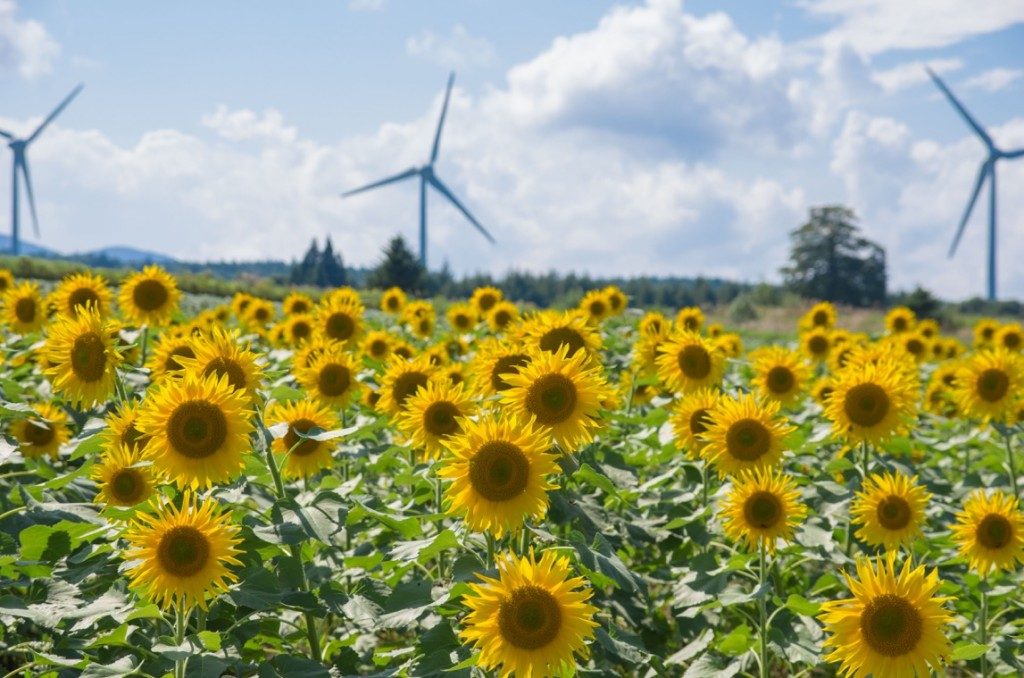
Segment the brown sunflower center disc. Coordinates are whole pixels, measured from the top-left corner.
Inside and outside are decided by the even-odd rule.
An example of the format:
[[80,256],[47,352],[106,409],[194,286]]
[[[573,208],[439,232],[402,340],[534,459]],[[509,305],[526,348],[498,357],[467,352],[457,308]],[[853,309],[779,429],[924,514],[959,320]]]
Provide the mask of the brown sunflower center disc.
[[187,526],[179,526],[171,529],[162,537],[158,547],[157,557],[163,570],[172,575],[181,578],[190,577],[200,572],[208,561],[210,553],[210,545],[206,536],[196,528]]
[[511,645],[524,650],[535,650],[545,647],[558,636],[562,623],[561,609],[558,602],[550,592],[537,586],[528,585],[518,588],[501,602],[499,612],[499,629],[502,636]]
[[566,376],[559,374],[548,374],[543,376],[530,386],[527,395],[527,408],[536,418],[539,423],[550,426],[559,424],[571,417],[577,404],[577,392],[575,384]]
[[752,527],[762,529],[767,529],[775,526],[782,519],[783,509],[782,504],[777,496],[770,492],[760,491],[749,497],[745,502],[743,507],[745,522]]
[[545,332],[540,338],[538,345],[542,350],[553,353],[557,353],[563,345],[568,346],[567,357],[573,356],[580,350],[585,348],[586,342],[580,333],[569,327],[556,327]]
[[73,290],[69,296],[69,301],[70,311],[77,312],[80,308],[84,309],[90,306],[98,308],[100,300],[98,295],[93,289],[84,287]]
[[766,381],[768,388],[772,393],[783,394],[790,392],[794,387],[796,381],[795,376],[789,368],[784,366],[775,366],[770,369],[767,374]]
[[408,398],[414,395],[422,387],[426,386],[428,382],[428,376],[422,372],[416,371],[410,371],[397,376],[392,389],[393,398],[400,408],[404,406]]
[[111,478],[108,485],[108,492],[121,506],[132,506],[140,500],[146,485],[138,469],[127,468],[117,471]]
[[497,297],[492,294],[483,294],[478,299],[478,306],[480,310],[485,312],[490,310],[497,302]]
[[976,528],[976,538],[981,545],[990,550],[998,550],[1006,546],[1011,540],[1013,536],[1013,528],[1009,520],[1004,516],[997,514],[989,514],[983,518]]
[[983,371],[977,378],[977,391],[979,396],[987,402],[998,402],[1006,396],[1010,385],[1009,377],[1005,371],[997,368],[991,368]]
[[923,623],[921,616],[917,609],[903,597],[893,594],[883,594],[874,598],[865,606],[860,618],[860,626],[864,640],[874,650],[885,657],[898,657],[913,651],[922,637]]
[[324,395],[328,397],[337,397],[342,395],[348,391],[351,386],[352,380],[352,376],[349,368],[343,365],[335,363],[327,363],[322,366],[319,371],[317,381],[318,390]]
[[144,311],[154,311],[160,309],[168,302],[169,296],[169,291],[163,283],[154,279],[147,279],[139,282],[132,291],[132,298],[135,305],[140,309]]
[[312,328],[309,323],[303,320],[299,320],[291,323],[291,332],[293,339],[300,341],[307,339],[312,335]]
[[168,438],[175,451],[184,456],[195,459],[205,458],[216,453],[227,440],[227,419],[219,407],[209,402],[201,400],[194,400],[180,404],[173,412],[168,421],[166,430]]
[[689,419],[689,428],[692,435],[696,437],[707,431],[710,421],[709,414],[709,410],[705,408],[700,408],[693,412]]
[[73,344],[71,352],[71,367],[76,376],[84,382],[94,382],[99,380],[103,377],[107,362],[104,340],[97,332],[88,332],[76,338]]
[[203,376],[216,375],[218,379],[226,377],[230,385],[237,390],[241,390],[247,388],[247,383],[245,372],[239,363],[229,358],[221,357],[216,357],[207,364],[203,371]]
[[883,387],[873,383],[865,383],[854,386],[847,392],[844,404],[844,410],[847,416],[854,424],[864,427],[870,427],[878,424],[883,421],[888,413],[890,405],[890,398]]
[[682,348],[677,357],[678,365],[681,371],[687,378],[697,380],[706,378],[711,372],[712,366],[712,362],[710,354],[704,347],[690,344]]
[[332,339],[340,341],[346,341],[353,335],[355,328],[355,324],[351,316],[346,313],[337,312],[330,315],[327,319],[325,325],[325,332]]
[[284,437],[284,446],[286,450],[290,450],[292,455],[302,457],[309,455],[316,451],[319,446],[319,441],[300,438],[299,433],[305,435],[313,428],[318,425],[311,420],[304,418],[300,418],[290,423],[288,430]]
[[828,339],[820,335],[816,335],[811,337],[807,344],[807,348],[813,355],[818,356],[823,355],[828,352],[830,346]]
[[423,417],[424,428],[431,434],[439,437],[447,436],[458,432],[460,427],[456,419],[461,413],[453,403],[446,401],[441,401],[430,404],[425,411]]
[[487,500],[497,502],[509,501],[521,495],[527,487],[530,467],[528,458],[516,445],[503,441],[490,441],[481,446],[471,460],[469,466],[470,481],[475,491]]
[[595,301],[590,304],[589,311],[592,316],[597,317],[602,317],[606,312],[606,307],[603,301]]
[[492,315],[492,319],[495,325],[499,328],[504,328],[512,321],[512,315],[508,312],[504,310],[499,310]]
[[818,326],[826,326],[829,324],[830,318],[829,314],[825,311],[819,310],[814,315],[812,319],[813,325]]
[[511,385],[506,381],[502,375],[509,374],[514,374],[522,367],[529,363],[529,357],[524,354],[514,354],[500,357],[496,360],[491,371],[491,383],[493,388],[497,391],[502,391],[508,389]]
[[19,322],[26,323],[32,323],[36,320],[37,305],[34,299],[29,297],[24,297],[17,300],[14,307],[14,313]]
[[35,446],[44,446],[50,443],[54,439],[55,435],[54,424],[45,424],[40,421],[35,421],[29,420],[25,422],[24,431],[24,436],[28,443]]
[[754,461],[769,452],[771,444],[771,433],[761,422],[750,418],[739,420],[730,426],[726,435],[726,441],[727,451],[730,456],[741,461]]
[[191,347],[185,345],[181,345],[171,350],[164,364],[164,369],[168,371],[177,371],[183,369],[183,365],[176,360],[180,357],[191,359],[196,357]]
[[911,522],[911,509],[908,503],[904,498],[894,495],[890,495],[879,502],[876,511],[876,515],[879,522],[883,527],[889,530],[899,530],[904,528]]

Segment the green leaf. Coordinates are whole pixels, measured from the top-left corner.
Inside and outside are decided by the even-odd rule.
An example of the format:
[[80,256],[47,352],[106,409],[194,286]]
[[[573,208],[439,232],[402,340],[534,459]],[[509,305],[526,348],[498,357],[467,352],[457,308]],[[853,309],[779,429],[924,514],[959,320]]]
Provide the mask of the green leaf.
[[197,635],[200,642],[209,652],[218,652],[221,648],[221,637],[219,633],[212,631],[200,631]]
[[964,641],[958,644],[953,648],[952,657],[953,661],[969,661],[979,658],[986,653],[988,649],[988,645]]
[[611,479],[602,473],[598,472],[587,463],[583,463],[577,471],[573,475],[573,477],[598,488],[611,495],[618,496],[618,491],[615,485]]
[[455,548],[460,545],[456,535],[449,529],[445,529],[436,535],[426,539],[397,542],[388,554],[390,558],[403,562],[410,562],[415,560],[426,561],[447,549]]
[[819,613],[820,609],[820,605],[812,602],[797,594],[790,594],[786,601],[786,607],[795,614],[813,617]]
[[719,640],[716,644],[716,648],[724,654],[731,656],[738,656],[748,651],[753,648],[755,639],[752,629],[745,623],[733,629],[728,635]]

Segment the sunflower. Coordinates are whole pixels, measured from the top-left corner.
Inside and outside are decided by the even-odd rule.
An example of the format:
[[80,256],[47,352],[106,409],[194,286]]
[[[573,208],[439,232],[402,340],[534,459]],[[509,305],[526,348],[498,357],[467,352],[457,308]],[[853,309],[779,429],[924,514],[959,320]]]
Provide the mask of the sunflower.
[[46,320],[46,311],[44,303],[36,283],[28,282],[7,287],[2,297],[4,322],[14,331],[22,334],[26,334],[37,331],[42,328]]
[[821,327],[816,327],[803,332],[799,336],[799,340],[800,350],[809,358],[813,361],[819,363],[825,362],[829,357],[832,347],[832,331]]
[[322,403],[335,408],[343,408],[360,388],[357,380],[358,368],[356,360],[337,343],[333,343],[313,359],[307,367],[296,367],[294,371],[296,379],[303,388],[313,397]]
[[43,371],[53,384],[54,390],[79,407],[90,407],[109,398],[115,389],[116,370],[123,358],[115,348],[116,326],[102,319],[94,306],[75,315],[61,316],[49,327],[44,350],[49,366]]
[[407,360],[396,355],[391,358],[381,378],[380,385],[381,398],[378,405],[381,410],[393,415],[399,414],[406,408],[408,400],[417,393],[420,388],[435,380],[437,368],[430,363],[428,356],[419,356],[412,360]]
[[329,291],[326,294],[322,299],[323,302],[339,302],[359,306],[363,306],[362,298],[359,292],[354,288],[350,286],[342,286]]
[[721,334],[713,339],[712,344],[715,349],[719,351],[727,358],[739,358],[743,353],[743,347],[742,338],[736,333],[729,332]]
[[711,389],[698,389],[682,396],[675,408],[670,420],[675,436],[676,446],[686,450],[689,457],[695,459],[700,457],[705,444],[702,436],[707,430],[711,422],[710,414],[719,403],[722,397],[718,391]]
[[751,353],[750,358],[755,373],[752,383],[764,398],[777,401],[784,405],[789,405],[798,401],[803,394],[810,375],[810,369],[799,354],[781,347],[774,346],[760,349]]
[[811,393],[814,399],[822,408],[826,407],[831,396],[835,388],[835,382],[832,377],[824,376],[817,379],[811,387]]
[[13,275],[10,270],[4,268],[0,268],[0,294],[3,294],[15,285],[15,280]]
[[827,301],[823,301],[815,304],[803,315],[798,324],[801,329],[822,328],[830,331],[835,325],[837,317],[837,313],[833,304]]
[[795,528],[806,515],[807,508],[799,502],[799,493],[791,477],[771,468],[763,468],[742,472],[734,479],[732,488],[720,507],[720,512],[724,516],[723,527],[727,536],[734,541],[743,542],[752,549],[763,545],[768,551],[774,553],[778,539],[788,541],[792,539]]
[[529,364],[524,366],[515,374],[510,374],[504,378],[512,386],[502,394],[502,400],[524,419],[533,419],[536,425],[550,434],[552,440],[565,451],[572,451],[593,440],[595,430],[600,427],[598,413],[602,402],[613,395],[598,366],[589,366],[585,352],[580,351],[570,357],[564,345],[557,353],[539,352],[533,355]]
[[411,360],[415,357],[416,349],[409,343],[403,340],[396,340],[392,346],[392,355],[405,360]]
[[144,450],[149,441],[149,437],[142,433],[138,427],[138,420],[141,407],[140,401],[122,401],[105,416],[106,428],[101,435],[104,441],[104,448],[108,451],[121,447],[129,449],[134,448]]
[[917,332],[929,339],[935,339],[939,337],[941,328],[938,322],[932,318],[926,318],[919,321],[916,328]]
[[486,320],[491,331],[495,333],[502,332],[519,320],[519,311],[515,304],[506,300],[502,300],[495,304],[487,315]]
[[518,531],[526,518],[542,519],[548,508],[548,491],[556,487],[547,479],[559,471],[554,455],[549,452],[547,435],[526,421],[521,421],[514,415],[507,417],[485,415],[477,421],[466,419],[460,422],[461,429],[446,441],[451,454],[443,456],[439,477],[452,481],[445,491],[448,514],[461,516],[471,530],[490,533],[498,538]]
[[750,395],[746,394],[736,398],[722,397],[708,415],[711,421],[702,437],[705,442],[703,454],[706,459],[715,465],[721,477],[736,474],[742,471],[774,466],[781,460],[784,440],[795,428],[787,423],[784,417],[778,416],[779,403],[770,401],[760,402]]
[[602,290],[591,290],[583,296],[578,307],[591,323],[598,324],[611,314],[612,310],[609,305],[606,296]]
[[693,306],[691,307],[685,307],[679,310],[675,319],[675,325],[680,330],[688,332],[699,333],[703,327],[705,322],[705,317],[703,312],[699,307]]
[[213,375],[226,378],[231,387],[243,393],[249,403],[255,401],[262,377],[262,368],[259,363],[259,356],[247,346],[240,345],[240,339],[237,331],[227,331],[217,327],[209,335],[197,338],[192,343],[193,358],[179,357],[175,359],[187,370],[202,376]]
[[312,340],[315,333],[315,320],[309,313],[290,313],[276,326],[280,342],[289,346],[299,346]]
[[621,289],[614,285],[608,285],[603,291],[612,315],[619,315],[626,311],[628,304],[628,297]]
[[167,502],[162,503],[155,514],[140,514],[124,534],[130,546],[123,558],[129,562],[130,585],[146,597],[157,602],[166,610],[180,603],[187,609],[197,606],[205,610],[209,599],[226,590],[238,577],[228,569],[228,565],[242,565],[238,559],[239,529],[231,520],[227,512],[222,513],[213,499],[198,502],[190,492],[185,492],[180,509]]
[[256,297],[252,297],[246,307],[244,315],[242,319],[245,324],[254,326],[257,330],[264,327],[274,319],[275,315],[275,310],[273,305],[270,301]]
[[670,332],[671,325],[667,318],[661,313],[656,311],[651,311],[644,314],[638,323],[637,328],[639,333],[643,336],[651,335],[658,336],[665,336]]
[[194,358],[193,342],[191,337],[176,330],[168,330],[159,337],[154,345],[152,353],[146,365],[150,372],[152,381],[158,382],[167,376],[177,376],[181,374],[185,367],[182,360]]
[[632,347],[632,366],[635,371],[646,376],[655,376],[658,372],[657,360],[668,340],[668,334],[641,334]]
[[676,392],[685,393],[702,388],[715,387],[719,385],[725,370],[725,356],[711,341],[692,331],[682,331],[675,334],[659,346],[656,361],[659,376],[666,387]]
[[[848,340],[832,345],[828,353],[827,362],[830,371],[834,373],[840,372],[853,361],[862,354],[865,344],[858,339],[849,338]],[[833,332],[833,337],[838,338],[835,332]]]
[[481,343],[473,360],[471,369],[474,376],[474,383],[479,394],[485,396],[495,395],[510,388],[511,384],[507,381],[507,377],[515,373],[530,362],[530,356],[526,349],[518,345],[493,339],[489,339]]
[[380,308],[383,312],[395,315],[401,313],[406,304],[407,298],[403,290],[397,287],[392,287],[382,292],[380,303]]
[[600,335],[589,325],[584,317],[575,311],[562,312],[552,311],[544,311],[529,319],[523,327],[525,343],[531,348],[550,353],[556,353],[564,346],[568,347],[568,356],[571,357],[581,351],[589,357],[595,355],[602,345]]
[[109,314],[112,295],[103,278],[90,273],[77,273],[64,278],[51,293],[50,298],[57,312],[61,314],[73,316],[86,309],[93,307],[101,317],[105,317]]
[[469,385],[467,381],[467,377],[463,363],[453,363],[448,365],[442,370],[443,375],[447,382],[453,385],[461,384],[465,387]]
[[887,331],[891,334],[898,334],[913,330],[917,322],[916,315],[912,310],[904,306],[899,306],[891,309],[885,316],[884,323]]
[[151,438],[144,453],[152,460],[156,471],[171,478],[181,487],[209,487],[218,482],[229,482],[239,475],[243,465],[243,456],[250,448],[249,434],[253,427],[249,417],[248,402],[243,391],[235,390],[226,377],[213,374],[203,376],[189,371],[181,380],[168,381],[149,392],[140,412],[137,426],[142,433]]
[[312,299],[308,295],[298,292],[290,292],[284,299],[282,303],[282,309],[285,315],[304,315],[312,313],[314,306]]
[[957,523],[951,527],[961,555],[969,560],[970,567],[983,576],[991,570],[1013,570],[1018,562],[1024,562],[1024,517],[1019,508],[1017,498],[998,490],[988,497],[984,490],[976,490],[966,501],[962,511],[957,516]]
[[717,322],[706,325],[705,330],[706,335],[711,338],[718,338],[725,334],[725,329],[723,325]]
[[231,311],[236,317],[240,321],[244,320],[249,304],[253,301],[254,297],[247,293],[241,292],[237,292],[233,297],[230,304]]
[[287,432],[274,440],[272,447],[275,452],[287,456],[283,470],[286,476],[295,478],[310,476],[331,465],[333,452],[337,445],[337,439],[321,441],[300,438],[299,434],[306,435],[315,427],[326,431],[338,429],[341,425],[337,415],[325,406],[312,400],[305,400],[288,403],[272,403],[267,410],[265,420],[268,426],[287,424]]
[[872,546],[881,546],[888,550],[895,550],[901,545],[908,545],[922,533],[922,527],[925,517],[925,508],[932,495],[917,484],[917,477],[909,477],[900,473],[870,474],[853,500],[850,511],[853,524],[860,526],[855,536]]
[[150,465],[143,461],[140,449],[134,446],[115,446],[108,449],[101,458],[100,462],[94,465],[91,472],[92,478],[96,483],[99,490],[94,501],[114,506],[131,507],[146,501],[154,494],[155,484]]
[[871,559],[861,556],[856,561],[857,578],[843,573],[853,597],[824,603],[819,617],[829,635],[822,645],[833,650],[825,657],[826,661],[841,663],[839,675],[857,678],[869,676],[929,676],[932,670],[941,674],[941,661],[950,655],[950,645],[944,629],[952,620],[952,615],[941,606],[951,598],[935,595],[941,584],[936,569],[927,574],[923,565],[913,569],[909,558],[898,572],[895,565],[896,552],[891,551],[873,564]]
[[1011,353],[1003,349],[980,351],[964,361],[956,377],[955,395],[959,408],[968,416],[985,421],[1005,421],[1012,412],[1015,399],[1019,396],[1024,388],[1024,358],[1017,354]]
[[643,378],[632,371],[628,370],[623,370],[620,374],[618,392],[621,396],[623,401],[629,402],[634,406],[644,405],[650,403],[658,393],[657,386],[643,380]]
[[464,619],[460,637],[479,651],[478,666],[487,672],[492,670],[501,678],[539,676],[569,675],[575,672],[575,654],[587,656],[586,642],[593,637],[597,622],[593,620],[598,609],[586,601],[592,596],[585,579],[571,576],[568,558],[551,551],[544,552],[538,563],[532,550],[529,555],[518,558],[508,553],[497,558],[498,579],[480,575],[481,583],[470,583],[471,593],[463,598],[470,611]]
[[484,286],[475,289],[471,297],[470,302],[477,310],[478,314],[484,317],[503,297],[502,291],[494,287],[488,286]]
[[118,301],[122,312],[128,319],[138,325],[161,326],[166,324],[178,306],[180,295],[176,279],[159,266],[150,265],[144,267],[142,271],[134,273],[124,280],[119,291]]
[[825,414],[832,421],[833,435],[852,443],[865,442],[877,444],[908,427],[916,412],[917,385],[898,364],[889,359],[882,362],[851,366],[838,375],[834,390],[825,409]]
[[361,345],[363,355],[377,361],[385,361],[390,354],[393,342],[392,338],[387,332],[380,330],[372,330],[365,335],[362,340]]
[[46,456],[56,459],[61,445],[69,440],[68,423],[68,416],[62,409],[50,403],[42,402],[32,406],[32,413],[28,416],[17,420],[12,424],[11,432],[19,444],[19,450],[24,458],[34,458]]
[[1003,324],[996,333],[994,340],[995,346],[1006,349],[1007,351],[1019,353],[1024,349],[1024,329],[1018,322]]
[[461,432],[464,419],[473,415],[475,411],[475,403],[468,394],[464,393],[462,385],[455,385],[441,381],[428,383],[418,390],[405,401],[405,408],[396,420],[396,425],[410,440],[413,447],[424,451],[427,458],[434,459],[440,458],[446,448],[449,438]]
[[446,318],[449,325],[452,329],[458,332],[468,332],[472,330],[476,324],[478,318],[476,309],[470,303],[457,303],[449,306],[446,312]]
[[354,345],[362,332],[364,306],[349,300],[344,300],[334,297],[326,300],[317,307],[315,314],[318,333],[325,339],[338,342],[347,345]]
[[981,318],[974,326],[972,331],[973,337],[973,344],[976,349],[991,348],[994,343],[996,334],[1000,326],[997,320],[990,318]]
[[431,315],[423,315],[409,321],[409,328],[412,334],[420,339],[427,340],[432,337],[435,329],[436,319]]

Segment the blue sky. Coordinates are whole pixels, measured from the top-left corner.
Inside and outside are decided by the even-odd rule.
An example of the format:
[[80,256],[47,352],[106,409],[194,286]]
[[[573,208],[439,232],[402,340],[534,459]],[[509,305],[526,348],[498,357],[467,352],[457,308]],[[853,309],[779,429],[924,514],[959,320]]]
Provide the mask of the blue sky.
[[[298,257],[312,237],[330,234],[350,264],[371,265],[393,233],[416,237],[416,187],[412,182],[342,201],[339,191],[426,160],[447,70],[459,72],[437,172],[499,239],[490,247],[450,207],[431,197],[430,261],[447,261],[456,272],[555,269],[621,274],[719,275],[747,280],[776,280],[787,251],[787,236],[813,205],[838,201],[855,207],[867,234],[887,246],[893,287],[920,284],[954,298],[983,291],[983,210],[977,210],[955,260],[944,257],[983,151],[922,73],[930,62],[1005,147],[1024,147],[1024,2],[991,3],[977,10],[958,0],[871,0],[570,2],[344,0],[300,3],[145,3],[0,0],[0,128],[26,131],[80,80],[87,88],[29,152],[45,244],[68,251],[121,243],[190,258]],[[1024,162],[999,166],[1001,292],[1024,298],[1024,268],[1012,265],[1024,252]]]

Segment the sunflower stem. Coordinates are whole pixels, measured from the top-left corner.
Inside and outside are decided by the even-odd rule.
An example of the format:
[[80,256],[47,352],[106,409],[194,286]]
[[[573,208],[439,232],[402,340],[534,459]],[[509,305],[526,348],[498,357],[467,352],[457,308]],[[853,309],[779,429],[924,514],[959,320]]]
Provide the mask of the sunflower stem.
[[[981,595],[980,626],[980,643],[987,647],[987,636],[988,612],[987,577],[982,579],[980,597]],[[987,658],[983,653],[980,658],[980,666],[982,678],[987,678],[988,674]]]
[[148,325],[144,325],[140,333],[139,344],[141,356],[140,363],[140,367],[144,366],[146,362],[148,338]]
[[866,440],[862,444],[862,462],[863,466],[862,475],[862,480],[866,481],[870,472],[870,464],[871,458],[870,451],[870,447]]
[[[436,510],[439,514],[443,512],[442,504],[443,500],[443,488],[441,479],[435,476],[435,500]],[[438,552],[437,558],[438,564],[438,579],[444,579],[446,567],[446,559],[443,549]],[[438,521],[437,527],[439,535],[443,530],[443,519]]]
[[495,541],[493,536],[489,531],[486,534],[487,560],[487,565],[489,569],[493,568],[495,563]]
[[1007,462],[1012,491],[1015,498],[1019,497],[1017,475],[1012,446],[1011,436],[1008,432],[1004,432],[1003,437],[1007,455]]
[[[180,647],[184,643],[190,610],[186,606],[183,598],[179,597],[175,606],[175,646]],[[184,678],[186,674],[187,657],[175,661],[175,678]]]
[[760,677],[764,678],[768,677],[768,660],[767,641],[768,629],[765,585],[767,573],[766,560],[767,562],[765,540],[761,538],[759,549],[759,576],[758,599],[759,625],[759,651]]

